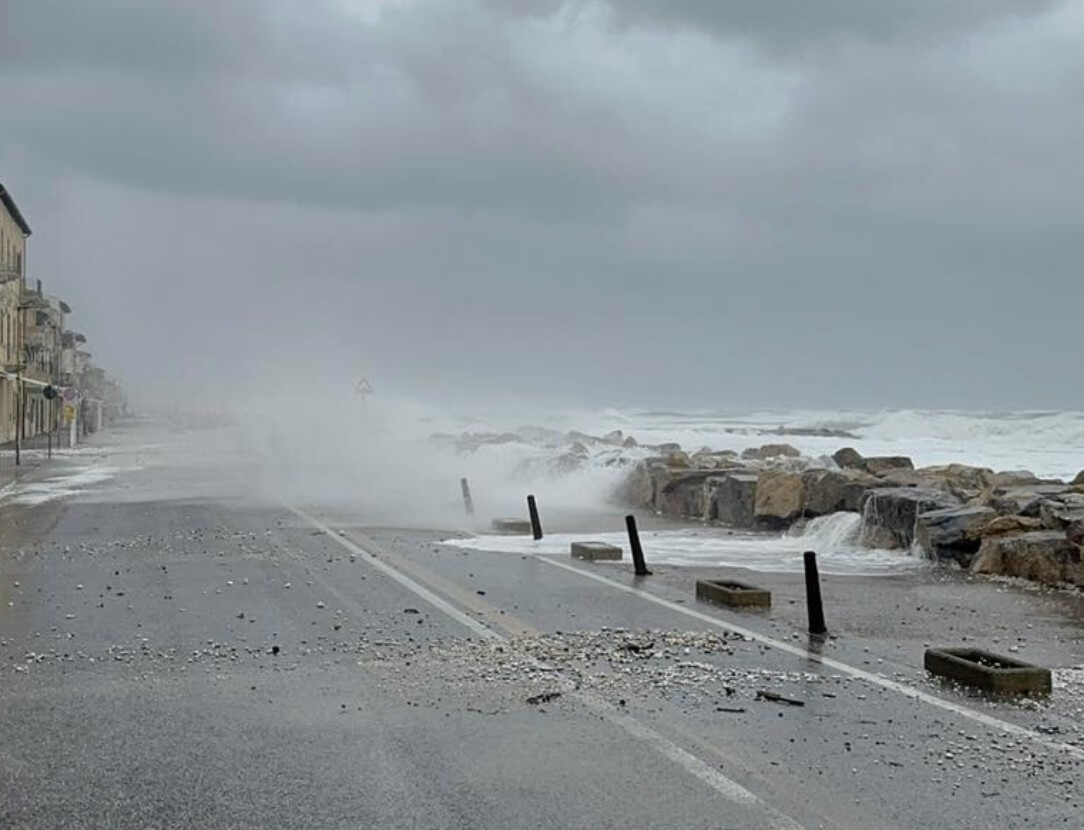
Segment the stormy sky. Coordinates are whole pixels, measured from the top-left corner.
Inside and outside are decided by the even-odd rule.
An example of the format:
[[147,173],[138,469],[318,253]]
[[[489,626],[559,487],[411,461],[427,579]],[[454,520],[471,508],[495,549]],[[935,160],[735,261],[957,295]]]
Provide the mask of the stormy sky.
[[1078,363],[1084,295],[1084,1],[916,0],[905,2],[757,0],[224,0],[220,2],[0,0],[0,175],[33,227],[28,276],[68,299],[97,359],[140,396],[226,396],[307,377],[333,388],[367,374],[377,387],[435,399],[476,395],[600,406],[842,406],[1084,408]]

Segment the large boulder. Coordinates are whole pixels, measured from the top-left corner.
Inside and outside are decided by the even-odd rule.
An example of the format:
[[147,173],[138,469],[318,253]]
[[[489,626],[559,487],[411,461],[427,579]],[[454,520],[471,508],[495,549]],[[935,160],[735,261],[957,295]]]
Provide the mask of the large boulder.
[[666,465],[665,459],[654,457],[638,462],[618,490],[617,495],[620,500],[637,507],[656,509],[656,498],[660,483],[664,484],[670,479],[670,472]]
[[698,469],[742,469],[745,465],[738,461],[733,452],[716,452],[706,448],[697,452],[691,456],[692,465]]
[[993,508],[982,506],[963,506],[923,512],[917,515],[914,534],[916,543],[929,558],[954,560],[966,568],[980,547],[980,533],[997,515]]
[[755,473],[735,472],[711,478],[707,483],[711,496],[711,502],[709,508],[709,518],[722,522],[737,528],[752,528],[755,523],[755,499],[759,475]]
[[766,460],[772,458],[796,458],[801,456],[800,451],[788,444],[765,444],[758,448],[748,448],[742,452],[742,458],[760,460]]
[[1067,540],[1071,543],[1084,548],[1084,521],[1079,521],[1069,526],[1065,531]]
[[655,506],[656,510],[666,515],[703,520],[707,520],[709,513],[709,502],[706,484],[707,480],[717,474],[712,470],[688,470],[671,476],[657,488]]
[[949,464],[918,468],[915,473],[931,485],[950,492],[962,500],[969,500],[979,495],[991,486],[990,479],[994,474],[991,469],[960,464]]
[[836,464],[842,469],[857,469],[864,470],[864,465],[865,459],[859,452],[850,447],[844,447],[834,453],[832,457]]
[[767,528],[780,529],[787,527],[803,514],[804,502],[803,474],[778,470],[766,470],[759,474],[755,491],[754,512],[757,523]]
[[868,457],[864,459],[863,467],[865,471],[875,475],[882,476],[889,475],[895,471],[904,470],[914,470],[914,465],[911,459],[905,456],[882,456],[878,457]]
[[1067,492],[1055,498],[1041,501],[1039,505],[1039,517],[1045,528],[1057,530],[1063,530],[1077,522],[1084,521],[1084,494],[1072,492]]
[[980,497],[979,502],[992,507],[1001,515],[1019,515],[1033,517],[1039,517],[1043,500],[1056,498],[1070,490],[1066,485],[1056,484],[1038,484],[1021,487],[995,488]]
[[839,471],[819,469],[810,469],[802,473],[803,490],[802,499],[802,514],[807,517],[819,516],[841,511],[861,511],[868,489],[886,486],[884,481],[860,470],[848,469]]
[[989,486],[996,488],[1020,487],[1029,485],[1040,484],[1041,480],[1030,471],[1024,470],[1015,470],[1011,471],[1004,471],[992,473],[989,478]]
[[947,492],[926,488],[890,487],[868,491],[863,511],[862,544],[869,547],[892,548],[910,548],[914,540],[916,520],[920,513],[959,506],[959,500]]
[[672,468],[688,468],[692,467],[692,462],[690,456],[683,451],[679,450],[667,451],[663,456],[667,465]]
[[1018,516],[1014,515],[1004,516],[999,515],[993,518],[977,531],[980,538],[1041,530],[1045,529],[1040,519],[1032,517]]
[[1084,485],[1084,470],[1081,470],[1074,478],[1070,483],[1073,485]]
[[1047,584],[1071,583],[1084,586],[1084,569],[1081,564],[1081,549],[1067,539],[1064,532],[1054,531],[1037,531],[1021,534],[986,537],[970,566],[972,573],[1015,576]]

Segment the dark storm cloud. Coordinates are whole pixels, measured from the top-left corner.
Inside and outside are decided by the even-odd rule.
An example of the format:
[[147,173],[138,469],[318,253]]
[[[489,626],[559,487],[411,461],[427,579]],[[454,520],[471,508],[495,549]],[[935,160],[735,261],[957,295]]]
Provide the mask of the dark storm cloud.
[[[872,3],[861,0],[821,0],[817,2],[794,2],[790,0],[761,0],[757,3],[738,0],[614,0],[611,4],[617,21],[632,25],[662,25],[683,26],[711,32],[724,37],[748,37],[760,42],[782,46],[809,45],[820,47],[850,38],[887,42],[919,38],[938,39],[979,28],[985,25],[1042,13],[1056,5],[1055,0],[914,0],[900,3]],[[520,6],[544,13],[559,5],[548,0],[527,0]]]
[[[253,378],[288,360],[333,375],[360,363],[414,388],[464,386],[617,402],[1084,405],[1079,392],[1034,367],[1071,348],[1084,289],[1079,279],[1084,135],[1084,11],[1080,3],[787,3],[388,2],[70,3],[8,0],[0,12],[1,180],[15,191],[36,229],[32,262],[49,284],[74,296],[101,358],[138,380]],[[129,346],[165,328],[176,332],[150,349]],[[129,306],[118,319],[113,291]]]

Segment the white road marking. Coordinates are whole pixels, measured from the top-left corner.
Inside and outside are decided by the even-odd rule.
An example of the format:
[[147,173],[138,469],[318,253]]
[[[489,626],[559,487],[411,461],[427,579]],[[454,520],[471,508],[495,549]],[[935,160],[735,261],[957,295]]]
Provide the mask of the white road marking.
[[[752,792],[630,715],[618,712],[602,699],[581,690],[569,693],[581,700],[594,712],[625,731],[631,736],[649,745],[665,757],[733,803],[766,814],[773,830],[804,830],[802,825],[769,805]],[[507,641],[507,637],[489,628],[461,611],[416,581],[381,560],[373,553],[362,548],[324,523],[284,501],[284,507],[384,574],[466,627],[486,638]]]
[[972,709],[966,706],[937,696],[880,675],[816,653],[802,647],[774,638],[664,599],[642,589],[633,587],[546,556],[537,555],[536,559],[555,567],[595,581],[720,629],[746,637],[790,654],[819,663],[824,666],[866,681],[909,698],[934,706],[1000,731],[1036,742],[1056,751],[1065,753],[1079,760],[1084,760],[1084,749],[1063,742],[1052,740],[1030,729]]
[[326,534],[352,553],[365,559],[370,565],[443,612],[475,633],[487,639],[504,639],[501,635],[463,612],[434,593],[381,560],[374,554],[365,550],[317,519],[291,505],[283,503],[288,510]]

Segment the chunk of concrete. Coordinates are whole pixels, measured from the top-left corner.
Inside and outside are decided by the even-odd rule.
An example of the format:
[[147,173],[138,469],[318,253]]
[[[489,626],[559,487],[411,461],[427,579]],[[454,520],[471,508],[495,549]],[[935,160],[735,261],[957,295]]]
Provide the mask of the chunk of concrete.
[[735,607],[756,607],[765,608],[771,606],[771,594],[768,590],[742,582],[734,580],[697,580],[696,585],[696,597],[700,600]]
[[500,533],[513,534],[528,534],[532,533],[532,527],[530,521],[526,519],[510,518],[500,518],[492,520],[492,529]]
[[1052,687],[1052,679],[1050,670],[1012,658],[973,648],[932,648],[925,651],[924,666],[929,672],[988,692],[1006,694],[1050,694]]
[[621,560],[623,556],[622,548],[607,543],[590,541],[572,542],[570,546],[570,554],[574,558],[590,561],[610,561]]

